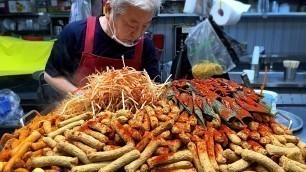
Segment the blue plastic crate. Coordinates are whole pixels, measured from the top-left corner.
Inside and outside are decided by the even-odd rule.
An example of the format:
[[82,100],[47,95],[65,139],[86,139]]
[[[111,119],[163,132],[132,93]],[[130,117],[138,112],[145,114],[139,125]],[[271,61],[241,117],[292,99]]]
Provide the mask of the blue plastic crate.
[[2,97],[1,95],[0,100],[0,115],[4,115],[6,113],[11,110],[11,106],[10,101],[7,97]]

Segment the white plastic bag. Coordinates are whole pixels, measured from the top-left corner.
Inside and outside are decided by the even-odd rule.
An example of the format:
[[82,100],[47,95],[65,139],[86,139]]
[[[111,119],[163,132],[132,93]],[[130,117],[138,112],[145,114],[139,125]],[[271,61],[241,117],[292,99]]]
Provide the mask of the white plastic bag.
[[[203,77],[199,76],[193,76],[198,77],[205,79],[213,75],[217,75],[226,73],[235,67],[235,65],[232,60],[226,48],[221,41],[214,30],[209,20],[206,19],[193,28],[184,42],[187,46],[187,52],[188,58],[192,67],[193,73],[194,74],[194,69],[200,64],[204,63],[209,64],[200,70],[205,72],[205,70],[213,65],[216,65],[218,70],[212,71],[214,68],[207,73],[203,74]],[[221,67],[223,69],[220,71]]]

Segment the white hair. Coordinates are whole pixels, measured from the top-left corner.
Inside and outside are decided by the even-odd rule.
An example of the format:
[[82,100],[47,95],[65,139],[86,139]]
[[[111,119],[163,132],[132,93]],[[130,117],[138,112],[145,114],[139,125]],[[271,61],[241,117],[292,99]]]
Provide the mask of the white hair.
[[154,13],[159,10],[161,4],[161,0],[108,0],[110,1],[110,5],[113,10],[113,12],[115,15],[119,15],[124,13],[127,9],[128,7],[133,6],[134,6],[146,11],[151,11]]

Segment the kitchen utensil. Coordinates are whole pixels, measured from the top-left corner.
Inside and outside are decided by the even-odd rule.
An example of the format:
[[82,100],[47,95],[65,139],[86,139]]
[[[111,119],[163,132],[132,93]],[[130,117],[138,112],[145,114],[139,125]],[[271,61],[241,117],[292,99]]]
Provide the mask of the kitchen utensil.
[[290,112],[283,110],[277,110],[277,115],[275,119],[275,121],[276,121],[284,125],[288,126],[288,128],[293,130],[293,132],[295,132],[303,128],[303,120],[298,116]]
[[[278,93],[274,92],[275,91],[263,90],[263,92],[262,92],[264,97],[263,100],[264,101],[271,105],[272,106],[271,111],[272,113],[276,113],[277,112],[276,107],[276,103],[278,99]],[[258,94],[260,94],[261,90],[257,89],[255,90],[254,91]]]
[[245,72],[244,71],[241,75],[241,77],[246,87],[253,89],[252,88],[252,87],[247,73]]
[[255,71],[254,70],[247,69],[243,70],[243,71],[247,76],[250,82],[253,82],[254,81]]

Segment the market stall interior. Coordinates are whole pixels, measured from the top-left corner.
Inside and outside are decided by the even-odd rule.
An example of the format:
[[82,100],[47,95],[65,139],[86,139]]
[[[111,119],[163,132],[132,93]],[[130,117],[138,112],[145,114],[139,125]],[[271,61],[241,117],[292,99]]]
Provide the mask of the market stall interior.
[[[75,20],[79,20],[89,15],[103,15],[103,1],[94,0],[88,1],[37,0],[31,1],[0,1],[0,7],[0,146],[0,172],[41,170],[66,171],[226,171],[306,171],[306,130],[304,126],[306,119],[306,38],[305,2],[301,0],[288,1],[284,0],[203,0],[199,1],[183,0],[163,0],[163,7],[158,11],[146,33],[152,38],[160,65],[162,83],[156,83],[150,79],[146,71],[137,71],[132,68],[110,69],[89,76],[87,85],[78,89],[84,94],[61,96],[44,80],[43,74],[45,64],[55,40],[67,23]],[[84,10],[79,14],[72,9]]]

